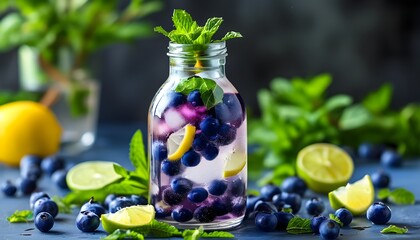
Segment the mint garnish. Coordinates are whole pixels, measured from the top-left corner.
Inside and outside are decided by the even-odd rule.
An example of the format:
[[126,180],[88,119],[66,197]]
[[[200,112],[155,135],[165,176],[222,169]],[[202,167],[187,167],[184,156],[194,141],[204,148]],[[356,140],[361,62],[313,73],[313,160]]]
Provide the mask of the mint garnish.
[[153,31],[160,33],[169,38],[172,42],[180,44],[188,44],[203,45],[208,44],[212,42],[216,42],[225,41],[230,39],[242,37],[240,33],[231,31],[227,33],[222,39],[218,40],[211,40],[219,28],[223,21],[223,19],[218,17],[210,18],[207,21],[204,26],[199,26],[196,21],[192,19],[191,15],[184,10],[179,9],[175,9],[173,13],[172,19],[175,29],[169,32],[164,29],[160,26],[155,27]]
[[339,218],[333,214],[329,214],[329,218],[334,221],[341,227],[343,227],[343,224]]
[[118,240],[123,239],[140,240],[144,240],[144,236],[141,234],[131,230],[125,230],[117,229],[111,234],[101,239],[106,240]]
[[381,233],[384,234],[404,234],[409,231],[408,230],[406,227],[398,227],[394,225],[391,225],[381,230]]
[[307,219],[294,216],[291,220],[290,220],[286,229],[288,233],[293,234],[298,234],[311,233],[313,232],[310,226],[311,219]]
[[400,205],[411,205],[415,203],[415,195],[411,192],[403,188],[398,188],[391,191],[390,189],[386,188],[382,189],[378,192],[377,197],[378,199],[383,200],[387,199],[392,203]]
[[184,230],[182,234],[184,240],[197,240],[201,238],[234,238],[234,235],[228,232],[222,231],[220,231],[204,232],[202,225],[198,229],[190,230]]
[[222,101],[223,97],[223,90],[215,81],[211,79],[203,78],[196,76],[194,76],[187,79],[182,80],[176,87],[175,91],[187,95],[191,92],[195,90],[199,91],[204,104],[209,109]]
[[16,223],[27,222],[32,219],[33,215],[33,212],[30,210],[16,210],[13,214],[8,217],[7,216],[7,220],[11,223]]

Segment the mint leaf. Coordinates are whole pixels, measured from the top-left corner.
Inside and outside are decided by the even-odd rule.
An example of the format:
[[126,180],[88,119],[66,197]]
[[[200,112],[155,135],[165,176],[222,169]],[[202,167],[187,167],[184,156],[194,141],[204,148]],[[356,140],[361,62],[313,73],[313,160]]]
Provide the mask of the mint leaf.
[[343,227],[343,223],[341,221],[338,217],[331,213],[330,215],[329,213],[329,218],[334,221],[341,227]]
[[57,204],[59,211],[59,213],[64,213],[68,214],[73,212],[72,211],[71,205],[66,203],[62,197],[57,196],[53,196],[51,199]]
[[33,212],[30,210],[16,210],[13,214],[8,217],[7,216],[7,220],[11,223],[16,223],[27,222],[32,219],[33,215]]
[[154,219],[150,224],[133,229],[133,231],[135,231],[146,236],[154,237],[159,238],[178,237],[182,236],[182,233],[175,227],[167,223],[158,221]]
[[364,106],[370,111],[374,113],[378,113],[382,112],[387,109],[390,104],[392,96],[392,86],[389,84],[384,84],[376,91],[369,94],[368,95],[363,101],[363,106]]
[[141,131],[137,130],[131,138],[130,147],[129,157],[136,170],[135,170],[138,176],[148,181],[149,177],[148,162],[145,152],[145,147],[143,141],[143,136]]
[[182,80],[176,87],[175,91],[187,95],[191,92],[195,90],[199,91],[204,104],[209,109],[213,107],[222,101],[223,97],[223,90],[215,81],[211,79],[203,78],[196,76],[186,79]]
[[389,201],[396,204],[403,205],[411,205],[415,203],[415,197],[413,193],[403,188],[397,188],[390,193],[389,197]]
[[125,178],[129,176],[129,174],[127,170],[123,167],[114,163],[113,165],[114,169],[115,172],[121,176]]
[[377,198],[380,200],[385,200],[390,196],[391,192],[389,188],[382,188],[384,189],[380,189],[377,194]]
[[223,231],[214,231],[210,232],[203,232],[201,236],[203,238],[234,238],[235,236],[231,233]]
[[369,123],[372,119],[372,117],[370,113],[364,106],[360,105],[357,104],[345,109],[341,118],[340,117],[339,125],[342,130],[350,130],[358,128],[364,126]]
[[164,30],[162,26],[156,26],[154,29],[154,31],[162,34],[167,37],[168,37],[169,33],[165,30]]
[[144,240],[144,236],[141,234],[131,230],[125,230],[117,229],[112,234],[100,239],[107,240],[121,240],[125,239],[138,240]]
[[301,218],[296,216],[290,220],[286,229],[288,233],[293,234],[297,234],[312,233],[312,230],[310,226],[310,219]]
[[182,233],[184,240],[196,240],[202,238],[234,238],[234,235],[228,232],[222,231],[218,231],[204,232],[203,228],[201,225],[198,229],[188,230],[184,230]]
[[213,41],[216,42],[221,42],[236,38],[239,38],[244,37],[238,32],[231,31],[227,33],[226,33],[224,37],[220,40]]
[[223,20],[222,18],[212,18],[208,19],[205,25],[202,29],[201,33],[197,38],[195,41],[195,44],[205,44],[210,43],[213,36],[217,31],[221,24],[222,24]]
[[400,228],[402,227],[398,227],[394,225],[389,225],[389,226],[381,230],[381,233],[384,234],[404,234],[408,232],[408,229],[406,227]]

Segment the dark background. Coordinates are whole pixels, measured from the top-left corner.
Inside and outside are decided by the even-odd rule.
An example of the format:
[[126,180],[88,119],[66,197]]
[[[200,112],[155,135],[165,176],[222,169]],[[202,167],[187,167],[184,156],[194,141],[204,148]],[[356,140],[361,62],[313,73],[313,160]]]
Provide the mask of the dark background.
[[[208,1],[186,0],[164,0],[164,9],[148,18],[152,25],[161,25],[166,29],[171,29],[171,16],[174,8],[186,9],[202,26],[207,18],[214,16],[223,17],[225,21],[220,30],[218,37],[231,30],[242,32],[244,38],[228,41],[227,76],[243,96],[248,106],[254,111],[257,107],[256,89],[268,87],[270,80],[278,76],[285,77],[301,76],[308,77],[327,72],[332,74],[334,79],[329,94],[342,93],[351,94],[357,100],[387,81],[394,85],[393,107],[399,107],[411,102],[420,102],[420,1],[384,1],[370,0],[366,1],[334,0],[309,1],[305,0],[216,0]],[[104,49],[93,56],[91,62],[102,85],[100,115],[100,122],[119,121],[142,122],[146,121],[148,107],[156,91],[168,76],[167,39],[160,35],[156,34],[149,38],[139,40],[130,45],[114,45]],[[15,51],[0,54],[0,86],[17,81],[17,57]]]

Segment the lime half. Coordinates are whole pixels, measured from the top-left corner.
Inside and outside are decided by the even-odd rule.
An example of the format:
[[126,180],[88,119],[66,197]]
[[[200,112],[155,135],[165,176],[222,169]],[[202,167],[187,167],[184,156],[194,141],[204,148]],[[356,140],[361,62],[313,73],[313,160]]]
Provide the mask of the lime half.
[[146,225],[150,223],[154,219],[155,215],[155,211],[153,205],[138,205],[136,206],[132,206],[124,208],[114,213],[105,214],[101,215],[101,219],[102,225],[105,231],[109,233],[113,232],[117,229],[131,229]]
[[342,207],[346,208],[354,215],[360,215],[366,212],[366,211],[373,202],[374,200],[374,188],[371,179],[369,175],[366,175],[361,179],[352,184],[348,184],[344,187],[340,187],[328,194],[331,207],[336,210]]
[[81,191],[101,189],[107,185],[116,181],[122,178],[121,176],[114,171],[113,162],[99,161],[88,161],[76,165],[70,169],[68,173],[66,178],[67,184],[70,189],[74,191]]
[[307,146],[298,153],[296,167],[298,176],[302,178],[307,184],[310,189],[316,192],[327,193],[337,188],[346,184],[352,175],[354,168],[353,162],[350,156],[343,150],[335,145],[324,143],[318,143]]
[[191,148],[195,135],[196,127],[190,124],[189,124],[184,127],[173,133],[168,137],[167,146],[168,144],[168,160],[174,161],[179,159]]

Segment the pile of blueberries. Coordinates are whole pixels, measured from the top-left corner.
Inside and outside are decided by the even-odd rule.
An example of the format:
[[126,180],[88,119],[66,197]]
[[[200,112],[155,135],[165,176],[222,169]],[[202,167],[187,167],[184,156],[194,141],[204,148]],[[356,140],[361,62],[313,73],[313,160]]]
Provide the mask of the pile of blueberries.
[[20,164],[20,178],[18,179],[16,184],[9,180],[2,183],[1,188],[2,192],[7,196],[11,197],[17,194],[18,190],[24,195],[29,195],[37,189],[38,181],[44,174],[49,176],[56,185],[61,189],[68,189],[66,181],[67,171],[65,168],[65,161],[62,157],[54,155],[43,158],[33,155],[26,155],[21,159]]
[[[147,205],[147,199],[142,196],[133,195],[129,196],[118,196],[111,194],[106,197],[103,205],[98,202],[95,202],[93,196],[89,201],[82,205],[78,214],[75,222],[78,229],[83,232],[93,232],[100,226],[100,216],[108,212],[114,213],[123,208],[136,205]],[[34,222],[36,228],[42,232],[46,232],[50,231],[54,224],[55,217],[57,216],[59,209],[57,204],[51,199],[47,193],[43,192],[35,192],[31,194],[29,202],[30,207],[33,211],[35,217]]]
[[[381,144],[375,144],[366,142],[359,145],[357,151],[359,159],[366,160],[376,160],[380,161],[381,165],[386,168],[396,168],[402,166],[403,162],[402,156],[394,149]],[[347,150],[350,155],[354,158],[356,154],[349,148],[344,148],[344,150]]]
[[[298,213],[302,205],[302,199],[307,189],[306,183],[298,177],[290,177],[285,179],[280,187],[270,184],[263,186],[260,190],[260,196],[249,195],[247,203],[246,217],[250,218],[254,218],[255,224],[258,229],[265,231],[286,230],[290,220],[296,216],[294,214]],[[334,212],[335,219],[331,219],[321,214],[326,210],[325,205],[321,198],[313,197],[306,201],[305,206],[306,213],[311,217],[310,222],[310,226],[313,233],[319,234],[322,239],[330,240],[338,237],[340,233],[340,228],[348,226],[353,221],[353,215],[347,208],[340,208]],[[391,217],[391,209],[383,203],[378,202],[371,205],[368,210],[366,216],[368,220],[375,224],[381,225],[387,223]]]

